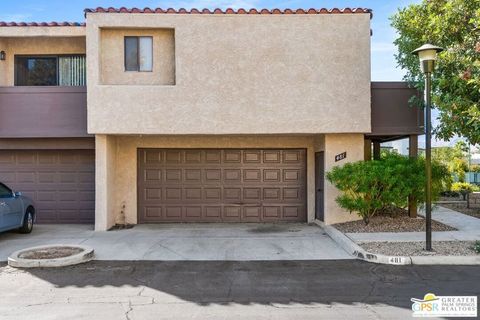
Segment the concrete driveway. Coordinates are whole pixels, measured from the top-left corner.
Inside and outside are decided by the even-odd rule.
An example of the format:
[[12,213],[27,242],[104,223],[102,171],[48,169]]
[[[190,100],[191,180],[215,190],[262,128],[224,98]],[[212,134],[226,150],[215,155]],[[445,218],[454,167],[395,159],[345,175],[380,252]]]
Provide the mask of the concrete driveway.
[[82,244],[94,247],[97,260],[194,260],[200,261],[215,260],[249,261],[258,260],[325,260],[352,259],[352,257],[341,248],[319,227],[315,225],[297,224],[159,224],[155,225],[138,225],[131,229],[102,232],[95,232],[92,225],[36,225],[33,232],[27,235],[10,232],[0,234],[0,261],[6,261],[9,254],[17,250],[32,246],[48,244]]

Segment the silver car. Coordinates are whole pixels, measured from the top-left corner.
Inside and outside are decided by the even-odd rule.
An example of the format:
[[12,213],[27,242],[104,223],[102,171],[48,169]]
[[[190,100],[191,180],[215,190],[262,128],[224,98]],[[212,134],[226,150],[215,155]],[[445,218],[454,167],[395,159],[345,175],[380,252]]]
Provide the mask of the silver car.
[[33,226],[35,219],[35,209],[33,201],[19,192],[15,192],[4,184],[0,182],[0,232],[14,229],[18,229],[22,233],[29,233],[33,230]]

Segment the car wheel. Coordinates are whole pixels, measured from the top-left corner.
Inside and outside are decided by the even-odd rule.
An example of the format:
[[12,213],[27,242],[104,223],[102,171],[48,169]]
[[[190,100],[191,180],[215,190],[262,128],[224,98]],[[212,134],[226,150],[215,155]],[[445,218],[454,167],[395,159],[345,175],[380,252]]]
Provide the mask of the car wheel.
[[18,230],[22,233],[26,234],[31,233],[33,229],[33,225],[34,221],[33,213],[29,210],[30,211],[27,211],[24,217],[23,224],[21,228]]

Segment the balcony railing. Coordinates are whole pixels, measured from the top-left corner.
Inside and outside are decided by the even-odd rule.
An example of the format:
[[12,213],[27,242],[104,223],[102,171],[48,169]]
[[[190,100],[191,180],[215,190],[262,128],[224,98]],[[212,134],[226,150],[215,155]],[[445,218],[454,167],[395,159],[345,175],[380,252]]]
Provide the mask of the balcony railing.
[[421,96],[417,90],[408,87],[405,82],[371,82],[371,99],[372,111],[371,115],[372,133],[366,136],[375,137],[382,139],[391,139],[397,137],[424,134],[424,122],[423,109],[411,105],[409,101],[412,96]]
[[24,86],[20,87],[0,87],[0,138],[23,138],[46,137],[84,137],[89,136],[87,133],[87,102],[86,87],[63,87],[59,86],[51,87],[39,87]]

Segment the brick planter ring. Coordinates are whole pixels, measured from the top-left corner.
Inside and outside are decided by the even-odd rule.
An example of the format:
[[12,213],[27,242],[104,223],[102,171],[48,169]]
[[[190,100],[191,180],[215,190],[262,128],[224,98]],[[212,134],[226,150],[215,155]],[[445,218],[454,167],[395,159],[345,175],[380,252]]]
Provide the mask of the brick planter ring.
[[50,267],[59,267],[73,265],[87,262],[93,259],[94,249],[87,246],[77,245],[54,244],[52,245],[46,245],[33,247],[19,250],[11,254],[8,258],[8,262],[9,266],[21,268]]

